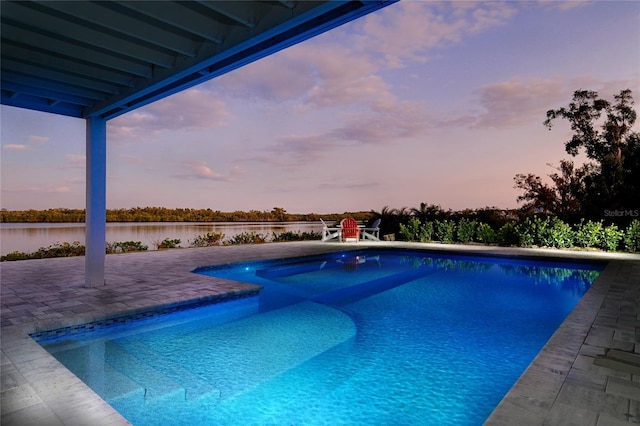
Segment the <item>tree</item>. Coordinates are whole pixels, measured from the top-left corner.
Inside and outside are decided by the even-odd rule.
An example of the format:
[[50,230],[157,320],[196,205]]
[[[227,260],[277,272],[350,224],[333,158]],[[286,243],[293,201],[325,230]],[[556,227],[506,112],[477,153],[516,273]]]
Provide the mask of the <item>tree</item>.
[[446,212],[438,205],[433,204],[429,205],[427,203],[421,202],[419,208],[411,208],[411,214],[413,215],[422,221],[433,221],[442,217],[446,215]]
[[556,207],[556,212],[557,216],[567,219],[577,219],[580,214],[582,205],[580,201],[584,199],[585,191],[585,176],[591,175],[592,169],[592,164],[586,164],[581,167],[576,169],[572,161],[565,160],[561,160],[560,165],[557,169],[561,174],[554,173],[549,176],[555,185],[555,190],[557,198]]
[[633,107],[634,103],[631,90],[626,89],[614,96],[614,104],[600,98],[596,91],[580,90],[574,92],[573,101],[566,107],[548,111],[544,125],[551,129],[554,120],[559,118],[568,120],[574,133],[571,139],[565,143],[565,150],[571,155],[576,157],[583,148],[588,158],[594,161],[585,172],[583,194],[575,194],[580,196],[583,215],[588,218],[602,218],[606,210],[633,210],[640,207],[640,183],[640,134],[632,131],[637,115]]
[[[627,138],[632,134],[631,130],[637,116],[635,111],[632,107],[634,103],[631,90],[625,89],[613,97],[618,102],[612,105],[608,101],[598,98],[598,93],[594,91],[580,90],[574,92],[573,100],[568,107],[555,110],[548,110],[544,125],[551,129],[553,120],[560,118],[568,120],[571,125],[571,129],[575,132],[571,139],[565,143],[565,149],[571,156],[577,156],[581,147],[586,150],[587,157],[601,163],[608,157],[622,160],[627,143]],[[601,117],[606,112],[606,117],[600,133],[596,128],[596,123]]]
[[515,187],[525,192],[517,198],[518,202],[526,201],[522,209],[531,213],[543,213],[553,215],[569,221],[579,218],[582,205],[581,201],[584,197],[585,187],[585,177],[591,173],[592,166],[588,163],[576,169],[572,161],[561,160],[560,166],[555,169],[560,173],[549,174],[554,186],[543,183],[539,176],[532,174],[517,174],[514,179]]
[[280,207],[274,207],[271,212],[271,214],[275,219],[277,221],[286,221],[287,217],[287,214],[285,209]]
[[514,188],[520,189],[525,192],[517,198],[517,202],[526,202],[522,207],[523,210],[532,213],[543,213],[550,214],[554,213],[554,207],[557,201],[555,191],[548,185],[542,182],[541,177],[531,173],[529,174],[518,174],[514,177],[515,183]]

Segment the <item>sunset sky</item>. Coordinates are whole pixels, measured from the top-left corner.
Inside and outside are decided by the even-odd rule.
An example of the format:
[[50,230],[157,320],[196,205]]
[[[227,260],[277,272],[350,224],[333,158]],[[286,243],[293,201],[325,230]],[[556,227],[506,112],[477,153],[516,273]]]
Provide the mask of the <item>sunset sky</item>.
[[[568,124],[559,121],[550,132],[543,125],[546,110],[568,105],[575,89],[595,90],[606,100],[628,87],[640,105],[640,1],[548,1],[462,2],[403,1],[218,78],[108,122],[107,208],[122,208],[151,206],[205,208],[224,211],[285,209],[291,213],[322,213],[420,206],[421,201],[453,209],[517,206],[513,178],[516,173],[548,174],[555,171],[548,165],[568,157],[563,146],[571,134]],[[85,124],[83,120],[1,106],[1,207],[11,210],[85,207]]]

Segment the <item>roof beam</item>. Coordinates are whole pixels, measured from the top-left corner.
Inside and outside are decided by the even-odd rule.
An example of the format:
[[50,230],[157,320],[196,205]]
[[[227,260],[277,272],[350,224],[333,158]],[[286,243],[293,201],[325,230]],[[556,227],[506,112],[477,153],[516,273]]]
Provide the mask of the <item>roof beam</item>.
[[95,28],[95,26],[85,26],[65,19],[57,14],[46,13],[42,5],[29,2],[2,2],[2,13],[15,14],[19,15],[20,11],[14,8],[24,8],[29,10],[21,12],[29,14],[32,25],[31,31],[46,33],[51,37],[71,41],[76,45],[92,46],[100,50],[110,50],[115,53],[147,62],[165,68],[170,68],[173,64],[173,59],[170,55],[133,42],[122,37],[118,37]]
[[69,94],[82,97],[96,101],[105,101],[109,98],[106,93],[78,87],[44,78],[37,78],[20,72],[16,72],[9,69],[6,70],[3,62],[2,79],[16,83],[33,87],[35,89],[39,89],[53,91],[63,91]]
[[[58,40],[47,35],[31,31],[15,24],[14,21],[3,16],[2,19],[2,33],[3,45],[6,40],[23,44],[31,48],[38,49],[45,46],[47,50],[60,56],[79,61],[92,63],[110,69],[114,69],[120,71],[124,71],[136,76],[147,78],[152,76],[151,67],[138,60],[128,59],[91,48],[92,47],[74,44],[72,40]],[[3,13],[5,7],[3,2]],[[74,55],[70,56],[71,51]]]
[[25,48],[10,41],[5,41],[2,47],[1,53],[3,60],[12,60],[20,62],[25,62],[33,64],[47,64],[48,67],[62,72],[75,73],[83,75],[90,75],[96,79],[124,86],[133,86],[133,76],[100,67],[93,66],[77,60],[48,54],[46,50],[40,50],[37,48],[28,46]]
[[95,103],[84,96],[75,96],[66,92],[51,90],[44,88],[35,87],[18,83],[9,82],[2,85],[2,90],[13,92],[16,96],[19,94],[25,94],[35,96],[41,96],[48,99],[54,99],[65,102],[79,105],[87,107],[92,105]]
[[76,105],[63,102],[57,103],[54,105],[51,104],[49,99],[46,99],[40,96],[33,96],[22,93],[18,96],[12,96],[2,88],[0,99],[1,103],[4,105],[33,110],[80,118],[82,117],[82,108]]
[[[75,74],[48,69],[47,73],[47,78],[51,81],[85,88],[105,93],[110,95],[117,94],[119,91],[116,86],[98,80]],[[26,75],[38,75],[41,71],[43,67],[9,59],[3,59],[2,64],[3,70],[11,71]]]
[[174,32],[167,31],[159,27],[110,9],[118,3],[94,3],[86,1],[69,2],[65,1],[44,2],[44,6],[83,20],[96,26],[123,34],[173,52],[190,57],[194,57],[196,51],[194,42]]
[[216,12],[229,18],[247,28],[254,28],[259,18],[258,13],[259,3],[238,1],[233,2],[229,1],[197,1],[202,5]]
[[279,3],[283,5],[285,7],[291,9],[295,7],[296,3],[296,1],[282,0],[280,0]]
[[122,1],[121,5],[162,22],[192,33],[217,44],[222,43],[225,25],[215,21],[193,11],[179,3],[167,1],[163,1],[163,7],[158,7],[154,6],[154,2],[138,1]]

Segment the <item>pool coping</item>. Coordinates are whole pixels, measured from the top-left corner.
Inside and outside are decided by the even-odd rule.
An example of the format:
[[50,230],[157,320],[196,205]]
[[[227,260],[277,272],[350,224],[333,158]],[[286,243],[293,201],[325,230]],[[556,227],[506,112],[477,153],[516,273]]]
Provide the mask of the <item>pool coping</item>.
[[[51,259],[2,263],[2,325],[1,346],[2,391],[1,420],[3,425],[40,424],[52,425],[83,424],[118,425],[129,424],[125,419],[28,336],[28,333],[63,327],[205,298],[231,294],[238,296],[255,293],[255,286],[192,274],[195,267],[239,261],[286,257],[368,247],[408,248],[439,252],[576,260],[592,259],[609,262],[600,276],[487,420],[487,425],[518,424],[595,425],[640,422],[640,386],[638,377],[593,365],[593,359],[612,346],[640,354],[637,329],[640,325],[638,309],[640,275],[640,256],[634,255],[530,249],[512,249],[490,246],[463,246],[397,242],[344,244],[335,243],[301,242],[169,251],[107,256],[107,285],[102,288],[83,288],[84,258]],[[56,296],[66,298],[55,305],[47,302],[47,291],[34,294],[34,290],[61,280],[55,288]],[[169,273],[169,277],[153,273],[156,269]]]

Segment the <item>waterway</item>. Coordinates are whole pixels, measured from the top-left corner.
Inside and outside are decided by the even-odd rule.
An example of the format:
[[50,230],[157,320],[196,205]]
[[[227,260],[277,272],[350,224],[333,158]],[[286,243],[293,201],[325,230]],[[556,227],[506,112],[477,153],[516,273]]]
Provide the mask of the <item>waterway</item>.
[[[168,238],[181,240],[180,247],[188,247],[191,240],[198,236],[211,232],[219,232],[225,234],[225,240],[231,239],[236,235],[247,232],[253,232],[264,235],[271,239],[273,235],[288,231],[297,232],[320,232],[322,228],[321,222],[215,222],[192,222],[188,223],[180,222],[152,222],[148,223],[107,223],[106,232],[106,242],[139,241],[148,246],[150,251],[156,248],[156,243]],[[31,253],[42,247],[47,247],[53,244],[58,243],[79,241],[83,245],[85,238],[85,223],[0,223],[0,254],[4,255],[16,251]]]

